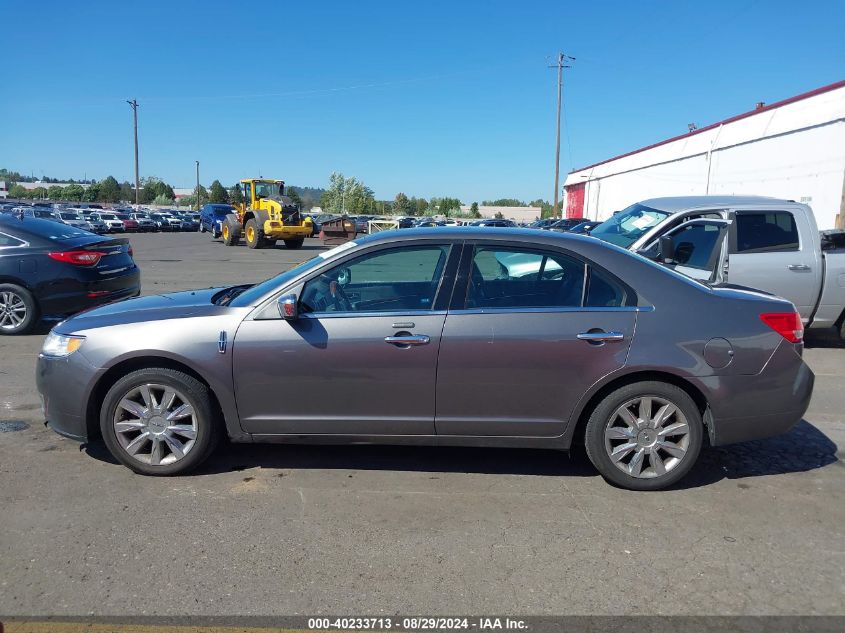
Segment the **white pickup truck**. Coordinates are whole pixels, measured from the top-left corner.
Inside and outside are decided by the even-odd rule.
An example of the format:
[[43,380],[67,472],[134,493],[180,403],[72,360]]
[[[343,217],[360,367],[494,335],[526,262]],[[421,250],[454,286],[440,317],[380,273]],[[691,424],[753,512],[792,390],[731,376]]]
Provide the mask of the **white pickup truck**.
[[845,245],[839,234],[820,234],[810,206],[788,200],[747,196],[696,196],[649,199],[635,204],[617,213],[591,231],[590,235],[658,260],[693,278],[716,284],[727,284],[754,288],[786,298],[796,306],[807,328],[836,328],[845,342]]

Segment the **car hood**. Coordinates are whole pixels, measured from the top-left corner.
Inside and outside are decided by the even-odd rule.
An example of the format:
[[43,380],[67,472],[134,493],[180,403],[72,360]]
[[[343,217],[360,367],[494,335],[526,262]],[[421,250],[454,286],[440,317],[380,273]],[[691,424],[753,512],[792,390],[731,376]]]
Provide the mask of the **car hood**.
[[82,312],[64,321],[55,328],[56,332],[66,334],[97,328],[151,321],[158,321],[203,316],[214,316],[231,312],[232,308],[212,304],[212,297],[226,288],[219,287],[205,289],[147,296],[129,299],[112,303]]

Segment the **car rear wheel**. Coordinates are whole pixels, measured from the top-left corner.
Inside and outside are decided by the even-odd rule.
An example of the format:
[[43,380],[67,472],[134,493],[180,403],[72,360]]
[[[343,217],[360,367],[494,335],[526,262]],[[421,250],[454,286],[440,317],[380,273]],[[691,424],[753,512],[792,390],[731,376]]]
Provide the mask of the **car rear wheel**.
[[173,475],[187,472],[196,467],[213,452],[221,433],[208,388],[192,376],[179,371],[163,368],[150,368],[134,371],[117,381],[106,394],[101,411],[100,424],[103,438],[112,455],[131,470],[144,475]]
[[298,249],[302,247],[305,239],[299,238],[301,239],[296,239],[284,240],[285,246],[289,249]]
[[0,284],[0,333],[8,335],[26,334],[38,322],[38,306],[32,294],[23,287],[13,284]]
[[703,441],[703,420],[697,406],[686,392],[674,385],[656,381],[645,381],[626,385],[609,394],[594,410],[587,424],[585,439],[588,457],[604,478],[622,487],[633,490],[658,490],[676,482],[689,472],[698,457]]

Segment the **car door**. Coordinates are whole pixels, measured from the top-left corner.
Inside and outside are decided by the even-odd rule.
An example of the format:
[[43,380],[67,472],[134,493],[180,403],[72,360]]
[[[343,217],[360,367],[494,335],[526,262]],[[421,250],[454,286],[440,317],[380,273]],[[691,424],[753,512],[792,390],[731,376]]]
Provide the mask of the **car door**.
[[810,235],[815,229],[809,225],[805,214],[795,212],[788,208],[735,209],[731,212],[734,222],[731,233],[728,269],[728,279],[731,283],[759,289],[778,295],[792,302],[806,321],[810,318],[819,295],[822,282],[821,257],[814,244],[802,242],[802,236]]
[[459,255],[449,241],[417,241],[398,246],[379,247],[317,270],[302,284],[298,299],[299,317],[294,321],[281,320],[275,304],[242,323],[236,334],[233,353],[234,386],[242,427],[246,432],[263,434],[434,435],[434,403],[437,359],[447,304]]
[[556,248],[504,242],[466,244],[452,304],[443,330],[437,376],[436,427],[438,435],[499,436],[561,436],[575,404],[594,382],[624,365],[636,322],[636,298],[632,290],[607,272],[574,255]]

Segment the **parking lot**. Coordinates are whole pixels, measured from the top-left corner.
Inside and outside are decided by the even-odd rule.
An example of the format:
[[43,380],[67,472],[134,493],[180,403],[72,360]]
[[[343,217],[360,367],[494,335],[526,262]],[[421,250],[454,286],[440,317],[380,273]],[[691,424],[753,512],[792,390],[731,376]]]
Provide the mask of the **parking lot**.
[[[598,476],[581,450],[568,455],[549,451],[443,448],[258,446],[225,444],[194,475],[169,479],[138,476],[114,462],[100,445],[81,447],[43,428],[33,368],[47,326],[30,336],[0,338],[0,557],[0,613],[8,615],[180,615],[460,613],[560,614],[845,614],[845,471],[840,447],[845,446],[845,350],[826,335],[808,335],[806,357],[816,376],[815,394],[806,418],[788,436],[708,450],[681,485],[665,492],[637,493],[614,488]],[[258,281],[310,257],[324,248],[311,238],[301,250],[229,248],[201,233],[130,235],[145,294]],[[296,397],[279,384],[279,398]]]

